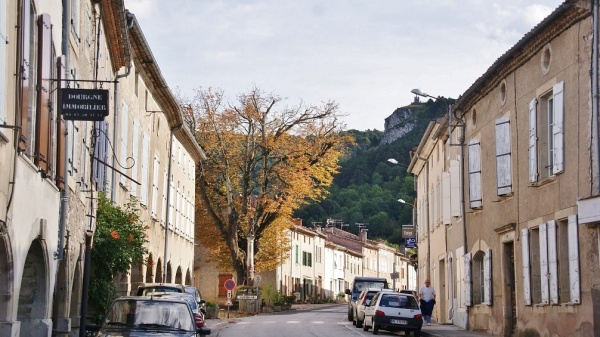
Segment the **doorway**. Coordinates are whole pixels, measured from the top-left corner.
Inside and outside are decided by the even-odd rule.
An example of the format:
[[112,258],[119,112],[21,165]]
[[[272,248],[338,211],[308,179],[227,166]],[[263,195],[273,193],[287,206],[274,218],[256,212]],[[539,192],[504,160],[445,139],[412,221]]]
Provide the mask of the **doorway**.
[[438,282],[439,286],[439,296],[436,298],[439,298],[439,302],[437,303],[439,306],[439,314],[438,318],[439,322],[437,323],[444,323],[448,322],[448,318],[447,314],[446,305],[448,296],[448,292],[446,290],[446,266],[445,259],[441,259],[439,262],[439,278]]
[[504,317],[504,337],[511,337],[515,335],[517,322],[516,301],[515,277],[514,242],[507,242],[503,244],[503,275],[504,283],[503,295],[505,308]]

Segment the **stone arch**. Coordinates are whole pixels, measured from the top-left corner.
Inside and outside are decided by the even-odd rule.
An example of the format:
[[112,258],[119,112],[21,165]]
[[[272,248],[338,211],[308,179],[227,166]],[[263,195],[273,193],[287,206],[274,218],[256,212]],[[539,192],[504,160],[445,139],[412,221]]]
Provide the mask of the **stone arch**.
[[3,285],[0,289],[0,321],[9,321],[10,309],[12,300],[13,288],[13,278],[14,274],[12,256],[12,252],[10,248],[10,242],[7,235],[0,231],[0,284]]
[[182,284],[182,271],[181,266],[178,266],[175,277],[175,283],[180,284]]
[[186,271],[185,284],[188,285],[193,285],[193,283],[191,273],[189,269]]
[[155,278],[155,282],[158,283],[163,283],[163,271],[162,262],[160,258],[159,258],[157,262],[156,273]]
[[173,281],[172,275],[172,271],[171,262],[168,262],[167,265],[167,273],[165,283],[172,283]]
[[151,253],[148,257],[146,266],[145,281],[147,283],[153,283],[154,281],[154,263],[153,256]]
[[[57,278],[54,290],[53,299],[52,317],[53,321],[53,330],[59,333],[65,333],[69,332],[69,326],[68,322],[69,312],[69,300],[70,296],[69,291],[70,287],[69,268],[70,261],[69,260],[68,254],[64,254],[63,259],[59,261],[58,266]],[[68,249],[64,250],[68,253]]]
[[22,336],[43,336],[48,334],[49,326],[44,322],[47,310],[47,298],[48,294],[47,281],[47,268],[45,250],[40,240],[34,240],[30,247],[25,261],[19,292],[17,315],[17,319],[21,324],[20,331]]

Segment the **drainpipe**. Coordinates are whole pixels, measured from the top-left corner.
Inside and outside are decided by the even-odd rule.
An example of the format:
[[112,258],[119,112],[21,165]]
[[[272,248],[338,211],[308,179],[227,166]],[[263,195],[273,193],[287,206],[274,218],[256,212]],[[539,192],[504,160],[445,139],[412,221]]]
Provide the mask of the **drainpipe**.
[[[57,260],[63,260],[64,256],[64,239],[66,228],[66,221],[68,209],[68,154],[65,152],[64,159],[64,170],[63,174],[64,180],[64,187],[60,193],[60,204],[59,227],[59,239],[57,255]],[[70,16],[69,0],[62,0],[63,15],[62,16],[62,40],[61,49],[64,59],[66,69],[68,70],[69,58],[69,34],[71,17]],[[64,133],[64,146],[65,150],[68,149],[68,141],[69,143],[68,133]],[[62,83],[58,83],[58,87],[62,85]],[[59,133],[57,137],[61,137]]]
[[592,173],[593,189],[592,194],[599,195],[600,193],[600,165],[599,161],[600,157],[600,146],[598,125],[599,119],[598,75],[598,36],[599,32],[598,23],[598,0],[593,0],[593,37],[592,60],[592,122],[592,145],[591,143],[592,151],[591,150],[592,158]]

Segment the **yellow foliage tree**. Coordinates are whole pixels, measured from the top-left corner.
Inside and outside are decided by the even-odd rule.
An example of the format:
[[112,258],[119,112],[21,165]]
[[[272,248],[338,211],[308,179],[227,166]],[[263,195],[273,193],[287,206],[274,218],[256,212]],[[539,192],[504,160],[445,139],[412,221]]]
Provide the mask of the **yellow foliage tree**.
[[[338,169],[338,161],[352,139],[342,133],[344,127],[338,105],[333,102],[324,103],[320,106],[307,106],[302,103],[295,107],[284,106],[280,97],[253,88],[246,94],[239,95],[236,105],[226,105],[223,101],[223,92],[218,90],[198,90],[192,99],[180,99],[182,104],[187,105],[185,120],[189,127],[195,131],[197,140],[209,158],[201,162],[197,170],[197,182],[196,235],[200,242],[211,251],[210,259],[223,269],[235,270],[238,284],[247,284],[253,279],[254,271],[272,270],[289,257],[289,240],[284,231],[293,225],[292,212],[306,202],[324,197]],[[254,236],[253,265],[248,268],[248,239]]]

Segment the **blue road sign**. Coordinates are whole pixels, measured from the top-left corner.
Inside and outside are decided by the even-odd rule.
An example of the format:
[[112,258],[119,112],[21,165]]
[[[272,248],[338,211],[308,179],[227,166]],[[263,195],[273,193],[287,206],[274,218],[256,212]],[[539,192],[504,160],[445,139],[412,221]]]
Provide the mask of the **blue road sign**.
[[417,238],[405,238],[405,247],[408,248],[415,248],[417,246],[416,239]]

